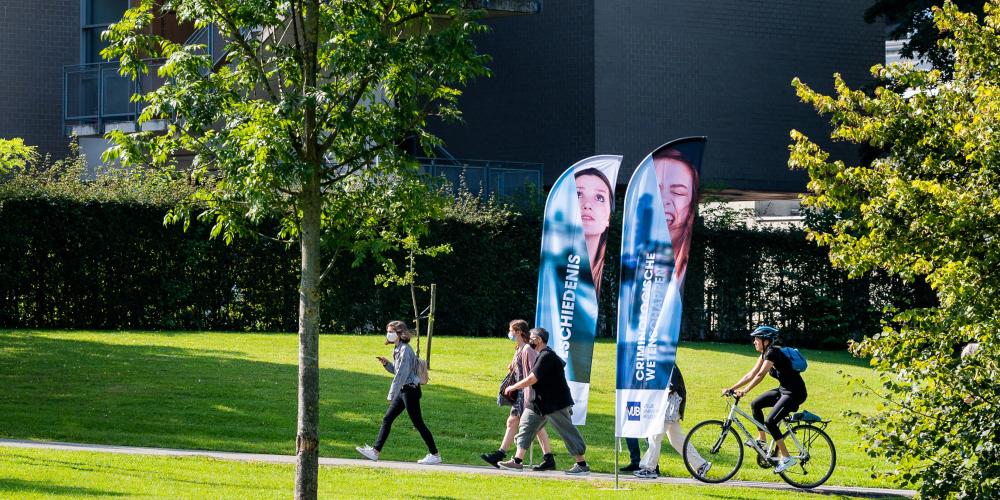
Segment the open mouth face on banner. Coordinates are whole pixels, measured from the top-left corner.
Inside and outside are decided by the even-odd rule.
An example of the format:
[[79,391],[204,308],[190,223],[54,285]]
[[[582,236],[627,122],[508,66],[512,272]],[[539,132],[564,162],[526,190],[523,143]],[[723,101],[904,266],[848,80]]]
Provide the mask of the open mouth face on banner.
[[690,251],[692,232],[697,205],[698,179],[705,138],[687,138],[666,144],[647,156],[635,171],[627,189],[623,211],[623,229],[621,279],[619,294],[616,392],[617,406],[616,432],[619,437],[647,437],[661,432],[667,403],[666,392],[675,360],[682,316],[682,289]]
[[550,331],[549,345],[566,363],[566,378],[574,399],[573,418],[574,424],[581,425],[586,421],[593,349],[598,313],[598,300],[611,218],[614,208],[614,188],[621,160],[621,156],[601,155],[581,160],[564,172],[553,186],[547,198],[544,217],[535,324]]

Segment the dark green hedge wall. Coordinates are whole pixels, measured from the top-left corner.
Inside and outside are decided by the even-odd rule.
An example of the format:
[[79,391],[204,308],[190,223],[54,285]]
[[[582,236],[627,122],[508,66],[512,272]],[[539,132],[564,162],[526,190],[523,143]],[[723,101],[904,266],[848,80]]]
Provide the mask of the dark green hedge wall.
[[[228,246],[218,240],[208,240],[208,227],[194,222],[186,234],[179,226],[162,226],[164,208],[124,203],[85,203],[44,199],[0,201],[0,326],[11,328],[187,329],[295,331],[297,318],[298,248],[267,240],[239,240]],[[697,231],[685,291],[683,339],[745,342],[747,330],[761,321],[779,325],[791,342],[801,346],[842,347],[847,339],[877,332],[883,307],[914,294],[913,288],[884,278],[850,279],[830,266],[824,250],[806,241],[802,231],[712,229],[701,226]],[[469,222],[469,218],[450,218],[434,224],[426,243],[449,242],[453,253],[417,262],[422,282],[438,284],[438,310],[435,334],[502,335],[512,317],[533,318],[541,223],[538,216],[523,215],[504,220]],[[391,318],[412,318],[408,289],[377,287],[373,279],[379,269],[370,262],[355,268],[344,258],[324,283],[324,331],[374,331]],[[613,336],[617,288],[617,265],[620,234],[611,234],[602,298],[601,336]]]

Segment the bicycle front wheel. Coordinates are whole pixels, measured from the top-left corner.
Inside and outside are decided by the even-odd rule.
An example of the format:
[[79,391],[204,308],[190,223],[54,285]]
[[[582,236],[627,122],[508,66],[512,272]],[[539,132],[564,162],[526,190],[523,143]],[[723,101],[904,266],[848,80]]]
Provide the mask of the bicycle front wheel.
[[684,462],[688,471],[695,479],[708,483],[721,483],[733,477],[739,469],[742,463],[744,451],[740,438],[735,429],[721,421],[715,420],[708,420],[698,424],[689,432],[684,442]]
[[820,428],[812,425],[800,424],[791,428],[791,432],[795,434],[795,440],[790,439],[790,435],[787,431],[784,436],[784,442],[790,453],[799,462],[779,474],[786,482],[799,488],[807,489],[816,487],[822,484],[831,476],[836,464],[836,453],[834,445],[830,437]]

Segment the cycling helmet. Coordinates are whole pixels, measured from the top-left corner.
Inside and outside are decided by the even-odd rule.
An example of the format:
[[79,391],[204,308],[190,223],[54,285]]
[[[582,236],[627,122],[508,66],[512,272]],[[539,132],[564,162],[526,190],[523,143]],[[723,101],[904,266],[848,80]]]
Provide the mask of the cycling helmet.
[[766,325],[761,325],[751,332],[751,336],[769,340],[773,340],[779,336],[779,330],[773,327]]

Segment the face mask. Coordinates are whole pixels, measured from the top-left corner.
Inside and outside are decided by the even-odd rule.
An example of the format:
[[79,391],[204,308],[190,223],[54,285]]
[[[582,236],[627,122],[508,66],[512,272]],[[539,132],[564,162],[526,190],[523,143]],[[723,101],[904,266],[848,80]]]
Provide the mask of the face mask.
[[512,332],[508,332],[508,339],[512,341],[516,340],[515,339],[515,337],[513,333]]
[[398,335],[394,332],[387,332],[386,337],[387,341],[391,343],[395,343],[398,339]]

